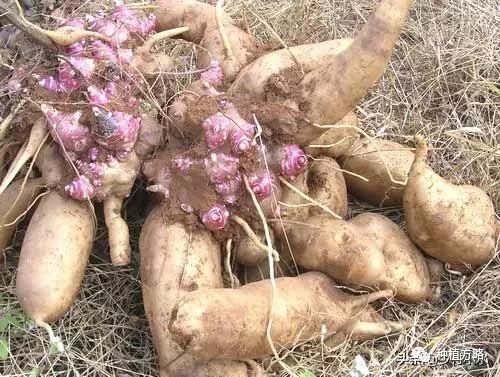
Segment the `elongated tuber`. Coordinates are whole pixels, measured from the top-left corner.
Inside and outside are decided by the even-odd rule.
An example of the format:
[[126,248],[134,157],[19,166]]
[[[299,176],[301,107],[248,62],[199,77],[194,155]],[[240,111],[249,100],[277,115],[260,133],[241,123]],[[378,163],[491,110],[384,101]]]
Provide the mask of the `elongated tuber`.
[[493,257],[497,240],[496,230],[498,225],[495,215],[495,210],[490,198],[484,191],[477,187],[469,185],[455,185],[445,180],[435,173],[426,165],[427,145],[422,136],[416,136],[417,147],[415,160],[411,168],[408,181],[404,195],[404,207],[408,232],[413,241],[418,245],[428,254],[435,258],[444,262],[474,268],[483,264]]

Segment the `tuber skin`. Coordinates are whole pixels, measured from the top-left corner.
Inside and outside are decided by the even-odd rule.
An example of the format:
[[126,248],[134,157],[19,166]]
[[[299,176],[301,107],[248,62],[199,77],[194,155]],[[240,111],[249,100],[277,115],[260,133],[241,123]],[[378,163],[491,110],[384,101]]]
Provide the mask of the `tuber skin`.
[[250,62],[256,50],[256,45],[252,36],[234,25],[229,17],[223,11],[221,17],[224,31],[228,39],[231,51],[226,52],[218,27],[216,17],[216,8],[208,4],[192,0],[156,0],[157,9],[155,13],[157,20],[157,30],[161,31],[184,26],[190,29],[181,35],[185,40],[198,44],[202,47],[197,56],[197,64],[199,68],[208,68],[214,60],[220,64],[225,78],[228,82],[232,82],[240,70]]
[[165,215],[166,206],[158,205],[149,215],[142,229],[139,244],[141,259],[141,276],[144,304],[159,359],[161,377],[174,376],[198,377],[215,376],[253,377],[245,363],[234,361],[205,363],[188,353],[172,338],[168,325],[174,305],[188,292],[205,288],[219,288],[223,287],[220,254],[220,247],[208,230],[196,229],[182,223],[169,221]]
[[[353,41],[337,42],[338,49],[324,55],[319,53],[320,64],[310,71],[304,70],[305,75],[301,77],[296,89],[298,100],[279,101],[272,104],[288,112],[288,116],[277,116],[266,124],[276,134],[290,137],[301,146],[306,146],[326,132],[326,128],[315,127],[314,124],[325,125],[334,125],[350,112],[382,74],[388,62],[392,50],[400,33],[412,0],[383,0]],[[257,65],[267,66],[281,61],[283,56],[277,53],[266,62],[268,58],[265,56],[255,62],[240,74],[241,80],[237,79],[228,92],[236,97],[240,95],[247,100],[258,99],[258,95],[254,96],[255,92],[262,93],[270,82],[266,76],[256,86],[261,87],[253,91],[252,84],[247,90],[245,82],[252,82],[254,77],[265,75]],[[309,59],[308,49],[302,53]],[[286,72],[282,69],[278,74],[282,75]],[[344,42],[349,46],[341,46]],[[251,76],[243,77],[251,72]],[[289,53],[285,50],[282,54]]]
[[[381,76],[387,65],[395,44],[399,37],[411,4],[412,0],[382,0],[375,11],[370,17],[348,48],[330,58],[318,69],[306,74],[300,85],[302,97],[308,101],[307,118],[318,124],[334,124],[341,120],[366,94],[368,90]],[[320,129],[316,130],[307,129],[300,130],[295,140],[301,145],[312,134],[319,136],[324,132]]]
[[498,225],[493,204],[490,198],[484,191],[477,187],[469,185],[455,185],[442,178],[431,170],[425,162],[428,149],[425,141],[420,135],[415,138],[417,146],[415,157],[404,194],[404,208],[409,237],[427,254],[439,260],[465,269],[469,268],[473,269],[488,262],[494,256],[497,239],[496,229]]
[[[180,300],[171,317],[169,328],[175,340],[184,346],[186,350],[205,360],[218,359],[233,359],[262,358],[273,354],[265,334],[271,306],[271,286],[269,280],[265,280],[249,284],[237,289],[203,289],[188,293]],[[349,295],[336,288],[334,282],[326,276],[317,272],[311,272],[295,277],[276,278],[277,293],[274,304],[271,334],[275,346],[287,348],[302,340],[309,340],[320,335],[322,326],[326,326],[327,334],[332,334],[344,327],[350,319],[362,310],[371,302],[383,298],[391,297],[392,291],[382,291],[360,296]]]
[[[3,252],[5,248],[9,245],[16,228],[17,223],[21,220],[19,217],[28,210],[34,199],[41,191],[43,187],[43,179],[39,178],[28,179],[23,189],[22,188],[24,179],[20,179],[13,182],[0,196],[0,252]],[[14,223],[11,225],[6,225],[6,224]]]
[[309,73],[325,64],[327,59],[335,55],[348,48],[353,40],[346,37],[346,39],[337,39],[313,44],[309,44],[289,47],[289,49],[281,49],[265,54],[243,68],[228,90],[229,96],[234,96],[247,101],[256,100],[265,100],[265,86],[273,76],[297,67],[296,60],[305,73]]
[[321,155],[327,156],[336,159],[346,155],[351,148],[359,139],[359,134],[356,129],[358,126],[358,117],[352,112],[350,112],[334,126],[337,128],[332,128],[327,131],[318,138],[311,142],[311,145],[305,148],[306,153],[314,157]]
[[26,232],[21,250],[16,280],[16,295],[23,309],[37,324],[41,325],[55,321],[59,318],[69,309],[78,293],[92,247],[95,232],[93,216],[88,204],[66,198],[53,191],[43,197],[32,218]]
[[396,299],[407,302],[421,302],[431,297],[429,273],[424,257],[398,226],[380,214],[363,213],[348,221],[338,220],[328,217],[321,216],[309,217],[304,224],[295,223],[288,226],[287,234],[294,257],[298,265],[310,270],[320,271],[337,280],[350,285],[377,287],[384,289],[394,289]]
[[[310,168],[302,174],[292,183],[294,187],[301,191],[312,199],[324,205],[341,218],[347,216],[348,206],[347,190],[344,178],[336,161],[328,157],[324,157],[320,156],[310,164]],[[299,221],[304,221],[310,216],[332,216],[321,208],[302,197],[291,189],[285,186],[283,189],[280,208],[281,217],[288,220]],[[279,224],[274,229],[279,232],[282,227]]]
[[[405,186],[397,182],[403,183],[407,181],[409,172],[415,156],[413,152],[407,147],[392,141],[377,139],[370,139],[362,138],[352,146],[350,150],[343,158],[342,168],[347,171],[344,175],[349,192],[357,198],[363,201],[376,206],[402,206]],[[369,180],[368,182],[348,172],[354,173]],[[394,182],[392,182],[387,170],[391,172]]]
[[[236,262],[242,264],[246,266],[257,266],[263,263],[267,260],[268,256],[267,252],[261,248],[255,245],[251,238],[247,235],[242,235],[235,248],[234,253],[234,258]],[[261,243],[265,245],[265,239],[264,232],[261,231],[256,233]],[[272,244],[274,244],[274,237],[272,232],[270,232]]]
[[[258,265],[250,266],[244,265],[239,275],[240,276],[240,280],[244,285],[263,280],[270,279],[270,274],[269,261],[270,260],[266,259]],[[274,276],[277,278],[293,276],[297,276],[297,272],[293,268],[291,262],[285,261],[282,257],[279,262],[274,261]]]
[[402,322],[385,320],[370,304],[361,312],[352,318],[350,322],[345,328],[338,332],[326,341],[326,344],[331,347],[336,346],[342,343],[347,339],[358,342],[363,342],[372,339],[388,335],[396,332],[400,332],[411,326],[410,323],[401,321]]

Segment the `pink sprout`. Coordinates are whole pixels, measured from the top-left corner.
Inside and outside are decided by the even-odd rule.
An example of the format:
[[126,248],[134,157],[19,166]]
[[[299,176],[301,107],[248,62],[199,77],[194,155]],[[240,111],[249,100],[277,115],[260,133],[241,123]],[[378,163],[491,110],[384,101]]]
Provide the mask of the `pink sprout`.
[[247,123],[238,127],[234,127],[230,139],[232,152],[237,155],[245,153],[249,151],[252,147],[253,140],[255,136],[255,125]]
[[115,9],[112,16],[115,20],[126,26],[129,31],[136,34],[140,36],[145,36],[153,32],[156,26],[156,17],[154,14],[150,14],[147,18],[139,17],[136,12],[130,9],[123,4],[119,4]]
[[92,199],[96,194],[96,190],[94,186],[90,183],[89,179],[85,176],[81,175],[73,180],[72,182],[65,187],[65,191],[68,195],[74,199],[79,200],[83,200]]
[[235,157],[222,153],[211,153],[209,158],[205,159],[205,167],[207,171],[210,181],[214,183],[222,183],[226,181],[235,177],[238,173],[239,163],[239,159]]
[[293,180],[293,179],[307,168],[308,162],[307,157],[304,152],[299,146],[294,144],[284,145],[284,156],[281,162],[281,173],[285,176]]
[[173,159],[173,167],[181,171],[185,171],[189,169],[194,163],[194,162],[191,158],[187,157],[177,157]]
[[87,89],[89,100],[89,102],[93,105],[104,105],[110,102],[110,100],[105,90],[98,88],[94,86],[89,86]]
[[219,63],[220,62],[213,60],[215,61],[212,61],[209,68],[203,72],[202,72],[200,76],[202,80],[206,81],[215,86],[219,86],[223,84],[224,76],[222,69]]
[[97,120],[93,127],[93,132],[96,137],[96,142],[110,150],[117,151],[131,151],[137,139],[140,126],[140,118],[137,118],[132,115],[118,111],[110,112],[104,111],[97,107],[92,107]]
[[273,188],[273,186],[276,182],[276,178],[273,173],[263,172],[259,173],[253,173],[248,176],[249,183],[252,190],[255,194],[258,199],[264,199],[271,196]]
[[[68,60],[71,64],[73,66],[86,78],[90,78],[94,72],[96,67],[94,59],[84,57],[80,57],[72,56],[68,58]],[[62,63],[62,65],[64,64],[69,65],[66,63]]]
[[117,56],[113,48],[109,45],[100,40],[96,40],[91,43],[91,53],[94,58],[100,60],[105,60],[113,62],[117,62]]
[[59,82],[55,77],[51,76],[43,76],[38,79],[38,84],[43,88],[49,91],[53,92],[57,92],[61,91],[61,88]]
[[85,50],[85,41],[82,41],[72,44],[66,48],[66,52],[71,56],[82,56]]
[[118,94],[118,89],[116,83],[110,81],[110,82],[107,83],[104,90],[107,96],[116,97]]
[[235,203],[237,198],[236,194],[239,192],[241,185],[242,180],[240,175],[238,174],[220,183],[215,184],[215,189],[217,193],[221,195],[223,199],[226,203],[233,204]]
[[133,53],[132,49],[119,49],[121,48],[117,49],[117,63],[120,64],[128,64],[132,61],[133,57]]
[[96,187],[102,186],[102,178],[104,174],[105,167],[103,163],[91,162],[85,162],[80,160],[76,160],[75,164],[80,174],[86,176],[89,180],[92,185]]
[[99,157],[100,153],[99,148],[95,147],[93,147],[89,149],[88,154],[88,159],[91,161],[97,161]]
[[41,109],[47,117],[50,127],[49,126],[50,132],[54,140],[59,144],[65,147],[68,151],[81,152],[88,149],[92,141],[91,135],[89,129],[83,125],[79,123],[80,118],[82,114],[80,111],[73,113],[62,113],[50,106],[51,105],[41,104]]
[[202,223],[210,230],[214,231],[221,230],[226,226],[229,216],[229,212],[224,204],[216,204],[206,212],[202,213],[201,216]]
[[205,140],[207,145],[209,149],[215,149],[220,147],[224,144],[228,137],[232,126],[231,120],[220,113],[218,113],[207,118],[202,124],[205,131]]

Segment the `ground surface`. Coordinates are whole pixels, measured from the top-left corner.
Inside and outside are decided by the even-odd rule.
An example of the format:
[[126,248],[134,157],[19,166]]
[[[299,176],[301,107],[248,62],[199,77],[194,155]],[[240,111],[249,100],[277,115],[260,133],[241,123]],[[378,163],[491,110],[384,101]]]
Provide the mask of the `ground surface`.
[[[474,183],[490,193],[499,209],[500,201],[500,10],[497,0],[418,0],[414,6],[385,76],[357,109],[363,128],[374,135],[406,143],[418,132],[426,136],[433,147],[429,163],[444,176],[461,183]],[[0,374],[6,376],[75,376],[157,376],[155,357],[142,306],[136,246],[132,265],[127,268],[114,268],[107,263],[105,231],[101,229],[80,296],[70,312],[53,326],[66,346],[65,353],[57,353],[50,349],[45,332],[29,326],[29,321],[22,316],[14,295],[15,271],[23,231],[21,226],[0,274],[0,356]],[[357,345],[347,342],[333,349],[325,345],[299,345],[282,359],[299,376],[348,376],[353,370],[353,361],[358,354],[365,360],[373,376],[499,376],[500,372],[500,262],[498,257],[474,275],[466,277],[448,273],[440,285],[441,296],[436,302],[412,306],[389,301],[383,309],[385,316],[413,321],[414,326],[405,333]],[[373,8],[376,0],[297,0],[274,0],[242,1],[227,1],[228,11],[248,26],[260,41],[275,40],[275,32],[289,45],[350,36],[358,29]],[[454,366],[449,363],[441,366],[415,365],[398,362],[398,355],[417,346],[436,351],[446,347],[461,349],[472,347],[484,350],[486,365]],[[136,205],[128,211],[135,243],[146,211],[141,205]],[[404,226],[401,211],[397,208],[382,211]],[[366,210],[379,211],[351,200],[351,214]],[[142,200],[143,188],[138,187],[132,200]],[[276,368],[276,360],[266,360],[265,367]],[[40,12],[55,2],[40,2]],[[180,88],[188,79],[175,82]],[[9,344],[9,354],[2,353]]]

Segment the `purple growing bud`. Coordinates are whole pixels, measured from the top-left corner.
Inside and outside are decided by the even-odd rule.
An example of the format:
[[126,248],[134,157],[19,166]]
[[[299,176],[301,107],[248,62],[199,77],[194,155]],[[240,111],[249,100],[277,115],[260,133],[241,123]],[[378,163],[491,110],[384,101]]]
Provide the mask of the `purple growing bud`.
[[228,137],[231,130],[232,124],[231,120],[220,113],[218,113],[207,118],[202,124],[202,126],[205,131],[205,140],[207,145],[209,149],[215,149],[220,147],[224,144]]
[[116,97],[118,94],[118,89],[116,83],[110,81],[110,82],[107,83],[104,90],[106,94],[107,95],[111,97]]
[[136,12],[122,4],[117,6],[113,12],[112,16],[119,24],[123,24],[129,31],[136,34],[140,36],[145,36],[153,32],[156,26],[156,17],[154,14],[150,14],[147,18],[139,17]]
[[252,190],[255,194],[257,198],[262,199],[269,197],[272,193],[273,189],[273,184],[276,186],[277,180],[273,173],[269,172],[263,172],[250,174],[248,177],[249,183]]
[[46,115],[48,120],[50,133],[55,141],[69,151],[80,152],[87,150],[92,142],[91,134],[88,128],[78,122],[82,114],[82,113],[78,111],[74,113],[62,113],[50,106],[51,105],[41,104],[41,109]]
[[201,218],[202,222],[208,229],[213,231],[222,230],[226,226],[229,216],[229,212],[224,204],[216,204],[209,210],[201,214]]
[[247,123],[239,127],[233,127],[233,131],[230,138],[232,152],[237,155],[245,153],[251,150],[254,137],[255,137],[255,125]]
[[130,64],[133,58],[133,53],[132,49],[123,49],[119,48],[118,50],[117,48],[117,63],[120,64]]
[[185,171],[189,169],[194,163],[194,162],[191,158],[187,157],[177,157],[173,159],[173,167],[181,171]]
[[110,102],[110,100],[105,90],[100,89],[94,86],[89,86],[87,89],[89,101],[92,105],[104,105]]
[[82,56],[85,50],[85,41],[79,41],[81,42],[77,42],[67,47],[66,52],[71,56]]
[[215,60],[211,62],[210,67],[206,70],[202,72],[200,76],[201,80],[206,81],[211,84],[215,86],[219,86],[223,84],[224,76],[222,69],[219,63],[219,62]]
[[209,158],[205,159],[205,166],[208,175],[211,182],[216,183],[222,183],[235,177],[238,173],[239,163],[239,159],[235,157],[222,153],[211,153]]
[[97,161],[99,157],[100,153],[99,148],[95,147],[93,147],[89,149],[88,154],[88,159],[91,161]]
[[308,159],[304,152],[299,146],[294,144],[284,145],[284,156],[281,162],[281,174],[293,180],[298,175],[306,169],[308,164]]
[[[85,78],[90,78],[94,72],[96,67],[94,59],[83,57],[72,56],[68,58],[68,60]],[[63,64],[67,64],[65,65],[70,66],[66,63],[62,63]]]
[[83,200],[92,199],[96,193],[96,188],[92,185],[87,177],[82,175],[82,176],[76,178],[69,184],[65,187],[65,191],[68,195],[74,199],[79,200]]
[[226,203],[233,204],[235,203],[237,198],[236,194],[239,192],[241,185],[242,180],[240,175],[238,174],[231,178],[223,182],[215,184],[215,189],[217,193],[221,195],[223,199]]
[[91,54],[95,59],[102,60],[106,60],[112,62],[117,62],[118,59],[114,49],[109,45],[100,40],[94,40],[90,46]]
[[91,162],[91,163],[80,161],[82,160],[76,160],[75,164],[80,174],[88,178],[89,181],[93,186],[98,187],[102,186],[102,178],[104,174],[105,168],[104,163]]
[[100,145],[105,147],[110,150],[117,151],[131,151],[137,139],[138,133],[140,126],[140,118],[137,118],[129,114],[117,111],[112,112],[108,112],[97,107],[93,107],[94,114],[96,117],[97,122],[93,125],[92,130],[96,138],[96,142]]
[[43,76],[38,79],[38,84],[43,88],[49,91],[53,92],[57,92],[61,90],[59,83],[59,82],[55,77],[51,76]]

